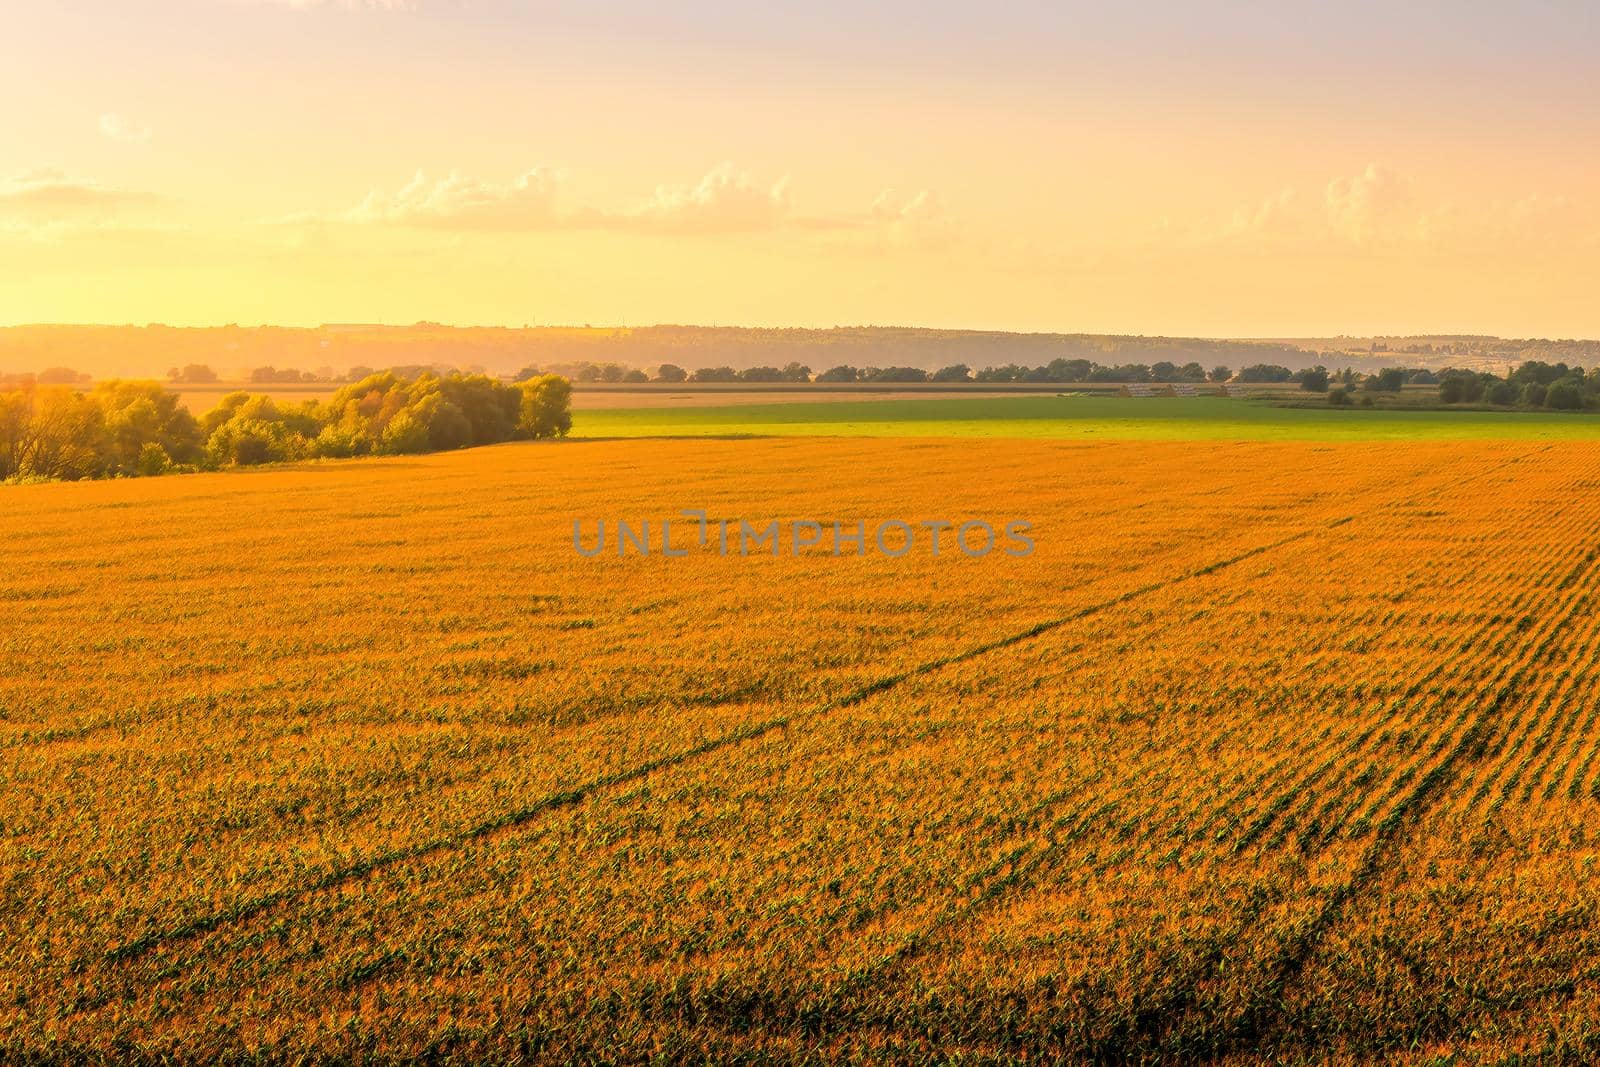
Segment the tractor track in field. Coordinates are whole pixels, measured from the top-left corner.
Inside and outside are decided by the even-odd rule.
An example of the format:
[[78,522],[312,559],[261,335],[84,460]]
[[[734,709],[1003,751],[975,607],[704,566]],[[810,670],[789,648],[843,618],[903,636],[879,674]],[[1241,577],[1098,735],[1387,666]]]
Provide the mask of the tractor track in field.
[[949,656],[941,657],[861,685],[840,697],[805,710],[754,722],[674,753],[595,778],[563,790],[554,791],[525,806],[502,813],[458,832],[399,849],[389,850],[331,870],[318,877],[164,929],[149,932],[105,951],[100,957],[112,963],[134,960],[161,946],[197,937],[303,897],[330,890],[394,865],[437,855],[524,825],[552,811],[581,804],[598,793],[803,722],[807,722],[856,705],[911,680],[1025,642],[1170,587],[1236,565],[1345,525],[1357,517],[1348,514],[1160,580],[1145,584]]
[[[829,991],[821,1003],[808,1007],[799,1021],[779,1010],[761,1011],[769,1025],[790,1025],[798,1035],[815,1038],[846,1028],[859,1012],[851,994],[870,987],[927,951],[941,932],[976,917],[1014,888],[1026,886],[1060,851],[1093,830],[1098,816],[1111,811],[1114,801],[1093,810],[1068,812],[1041,826],[1040,819],[1057,806],[1069,790],[1048,795],[1013,822],[1013,829],[1028,827],[1036,840],[1009,849],[963,881],[965,898],[959,906],[936,914],[891,950],[846,975],[842,985]],[[1162,1023],[1192,1008],[1199,984],[1225,962],[1227,944],[1255,922],[1268,903],[1269,893],[1256,891],[1227,931],[1210,936],[1195,966],[1154,1000],[1140,1005],[1106,1039],[1092,1049],[1089,1057],[1098,1063],[1136,1059],[1152,1034],[1162,1032]],[[687,1002],[673,1003],[673,1018],[720,1025],[718,1014]],[[1390,507],[1405,507],[1474,479],[1464,479],[1455,486],[1434,488],[1418,497],[1382,503],[1367,513]],[[1588,553],[1556,586],[1558,590],[1571,584],[1577,571],[1594,562],[1600,551]],[[745,1012],[764,1007],[758,998],[739,1002]],[[1325,524],[1324,529],[1335,529],[1361,516],[1355,515]],[[1426,682],[1419,680],[1404,694],[1408,699],[1421,691]],[[1353,883],[1342,891],[1342,897],[1353,895],[1360,887]],[[1399,826],[1398,822],[1379,829],[1387,837]],[[1474,637],[1488,631],[1488,622],[1474,631]],[[874,1027],[893,1026],[885,1020],[874,1020]],[[1443,785],[1429,778],[1422,786]],[[1371,854],[1367,860],[1375,865],[1380,857]],[[1559,621],[1548,628],[1552,634],[1559,628]],[[1560,573],[1555,564],[1545,574]],[[1495,468],[1478,476],[1484,477],[1502,468]],[[1427,679],[1438,671],[1424,672]]]
[[[1324,844],[1343,833],[1381,821],[1384,812],[1397,802],[1421,768],[1439,756],[1449,744],[1450,726],[1448,721],[1432,746],[1418,759],[1389,776],[1386,784],[1370,793],[1357,792],[1348,787],[1323,801],[1322,814],[1332,817],[1321,833]],[[1529,603],[1520,623],[1502,629],[1492,648],[1491,660],[1498,661],[1519,647],[1524,648],[1541,633],[1554,632],[1568,620],[1564,617],[1550,617],[1540,609],[1544,601],[1569,586],[1589,560],[1579,541],[1571,553],[1550,562],[1540,573],[1534,589],[1541,590],[1544,600]],[[1475,684],[1478,692],[1494,685],[1494,678],[1503,676],[1508,668],[1503,668]],[[1536,620],[1533,637],[1523,636]],[[1458,725],[1466,713],[1464,709],[1456,715]],[[1544,580],[1556,576],[1555,584],[1547,586]]]
[[[962,651],[865,683],[837,698],[803,710],[758,721],[662,757],[593,778],[572,787],[547,793],[529,804],[481,821],[459,831],[402,848],[387,850],[329,870],[316,877],[171,926],[147,932],[99,953],[93,958],[113,965],[135,961],[162,947],[187,941],[309,896],[339,888],[397,864],[433,857],[529,824],[551,812],[580,805],[605,790],[624,785],[800,723],[809,722],[856,705],[914,679],[1017,645],[1155,593],[1217,572],[1338,529],[1362,517],[1394,507],[1404,507],[1495,474],[1527,457],[1517,456],[1473,476],[1439,484],[1400,499],[1384,499],[1364,509],[1330,519],[1159,580],[1152,581]],[[1023,875],[1014,869],[996,892],[980,891],[980,900],[992,900]]]
[[[1589,585],[1571,596],[1561,612],[1539,633],[1532,635],[1515,663],[1504,669],[1475,714],[1461,717],[1462,726],[1438,758],[1377,825],[1373,839],[1349,878],[1332,889],[1311,919],[1285,939],[1266,969],[1269,978],[1255,987],[1254,994],[1237,1018],[1219,1033],[1198,1035],[1190,1041],[1181,1040],[1175,1052],[1223,1055],[1260,1042],[1282,1010],[1282,994],[1298,978],[1324,938],[1342,920],[1347,904],[1385,872],[1394,851],[1405,844],[1407,833],[1433,809],[1448,786],[1460,779],[1463,770],[1489,755],[1488,742],[1503,708],[1545,656],[1582,605],[1592,599],[1592,581],[1599,570],[1600,548],[1591,548],[1552,591],[1559,593],[1588,578]],[[1105,1050],[1111,1058],[1135,1050]]]
[[[1515,689],[1530,662],[1546,651],[1586,594],[1574,596],[1564,613],[1550,621],[1508,676],[1505,670],[1490,702],[1434,766],[1382,823],[1353,875],[1333,891],[1309,926],[1288,941],[1271,968],[1287,981],[1300,970],[1341,913],[1344,904],[1383,870],[1381,864],[1403,828],[1413,824],[1454,776],[1449,772],[1462,755],[1477,747],[1496,710]],[[1088,828],[1083,819],[1069,816],[1058,817],[1045,831],[1042,846],[1014,848],[967,879],[968,899],[959,907],[938,915],[894,949],[850,975],[827,1007],[813,1015],[838,1020],[849,1018],[848,991],[868,985],[923,954],[938,932],[975,917],[1013,888],[1024,885],[1062,848],[1078,839]],[[1201,983],[1225,963],[1227,936],[1208,938],[1208,947],[1188,974],[1152,1002],[1136,1005],[1125,1022],[1086,1054],[1094,1062],[1130,1062],[1149,1052],[1150,1039],[1166,1031],[1173,1016],[1191,1011]],[[1588,550],[1553,587],[1556,593],[1571,586],[1600,559],[1600,548]],[[1255,893],[1231,929],[1241,931],[1251,925],[1265,906],[1266,896]],[[1446,488],[1457,488],[1471,478],[1433,490],[1419,498],[1381,503],[1365,514],[1396,506],[1410,506]],[[1234,1040],[1234,1026],[1220,1039],[1211,1040],[1210,1054],[1231,1050],[1244,1039]],[[1338,528],[1361,516],[1353,515],[1323,525],[1322,530]],[[1270,547],[1302,539],[1315,531],[1307,531]],[[1037,817],[1051,805],[1042,803],[1031,814]],[[1428,755],[1436,755],[1449,742],[1441,742]],[[1503,468],[1496,467],[1476,477],[1485,477]],[[1204,569],[1208,573],[1227,564],[1218,564]],[[1408,696],[1421,689],[1413,685]]]
[[[1214,976],[1226,961],[1227,934],[1208,937],[1205,950],[1179,980],[1166,984],[1158,997],[1133,1005],[1126,1019],[1082,1054],[1091,1062],[1132,1062],[1157,1054],[1217,1056],[1240,1050],[1265,1033],[1280,1007],[1272,997],[1295,980],[1327,933],[1336,927],[1348,902],[1381,875],[1393,850],[1404,843],[1405,831],[1425,816],[1447,786],[1458,778],[1462,763],[1481,759],[1498,713],[1590,594],[1585,590],[1573,595],[1563,610],[1524,643],[1522,654],[1488,683],[1487,701],[1474,716],[1469,713],[1476,701],[1470,698],[1456,721],[1460,730],[1448,733],[1417,762],[1422,765],[1437,759],[1376,827],[1375,836],[1348,878],[1334,887],[1312,917],[1285,939],[1265,970],[1272,978],[1257,987],[1255,996],[1220,1033],[1212,1032],[1217,1020],[1209,1015],[1173,1032],[1172,1019],[1192,1013],[1202,983]],[[1086,829],[1082,819],[1062,817],[1047,829],[1041,846],[1014,848],[967,880],[970,897],[959,907],[938,915],[889,953],[851,975],[821,1015],[838,1021],[850,1018],[850,1006],[844,994],[875,982],[925,952],[939,931],[975,917],[1015,887],[1023,886],[1063,847],[1078,839]],[[1559,593],[1596,574],[1600,547],[1585,552],[1550,591]],[[1265,895],[1254,893],[1229,929],[1239,933],[1255,922],[1267,903]]]

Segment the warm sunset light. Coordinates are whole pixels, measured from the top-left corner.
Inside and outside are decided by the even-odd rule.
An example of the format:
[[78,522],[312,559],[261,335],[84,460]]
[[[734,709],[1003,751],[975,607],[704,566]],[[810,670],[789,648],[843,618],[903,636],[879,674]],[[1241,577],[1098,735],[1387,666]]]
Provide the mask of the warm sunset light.
[[0,32],[0,322],[391,322],[826,325],[854,323],[1245,336],[1452,331],[1522,336],[1594,336],[1600,100],[1593,62],[1600,22],[1590,5],[1192,4],[564,4],[479,0],[160,0],[21,0]]
[[990,0],[8,0],[0,44],[0,1065],[335,1067],[943,1067],[947,1065],[1600,1065],[1600,5],[1559,0]]

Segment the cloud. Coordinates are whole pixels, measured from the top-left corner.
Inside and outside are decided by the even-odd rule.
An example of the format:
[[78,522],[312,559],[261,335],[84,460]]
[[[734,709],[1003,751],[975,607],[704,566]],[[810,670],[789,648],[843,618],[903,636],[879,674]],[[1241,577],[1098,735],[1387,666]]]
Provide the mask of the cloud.
[[925,189],[903,200],[895,190],[889,189],[879,194],[872,206],[870,214],[874,220],[892,222],[929,222],[942,219],[945,215],[943,203],[937,192]]
[[890,189],[879,194],[868,213],[867,227],[881,234],[891,245],[904,246],[911,245],[928,248],[945,244],[954,236],[954,227],[941,196],[936,190],[924,189],[907,196]]
[[944,213],[935,196],[926,192],[891,207],[882,202],[867,213],[807,216],[796,213],[787,176],[766,185],[725,163],[713,168],[693,184],[659,185],[650,196],[628,207],[567,206],[565,174],[549,167],[535,168],[508,184],[488,182],[455,173],[437,181],[420,172],[398,191],[373,190],[357,207],[331,215],[296,215],[276,221],[289,224],[337,223],[422,228],[463,232],[602,231],[670,235],[718,235],[796,230],[847,230],[881,226],[926,228]]
[[1398,224],[1415,221],[1415,216],[1404,217],[1412,201],[1408,182],[1391,170],[1370,162],[1363,172],[1353,177],[1334,178],[1324,190],[1328,225],[1336,232],[1358,243],[1391,234]]
[[73,179],[60,170],[42,169],[23,173],[0,183],[0,216],[35,226],[65,223],[105,223],[134,209],[145,208],[158,204],[161,199],[153,194],[106,188],[91,182]]
[[146,143],[151,139],[152,131],[149,127],[132,121],[117,113],[105,113],[100,116],[98,125],[103,135],[113,140],[126,143]]
[[787,225],[793,219],[787,175],[765,190],[758,186],[745,174],[737,172],[725,163],[709,171],[695,186],[659,186],[650,200],[632,211],[598,216],[596,220],[608,228],[627,229],[635,228],[707,233],[745,232],[778,228]]
[[1337,176],[1326,183],[1319,197],[1308,197],[1294,187],[1285,187],[1259,201],[1238,206],[1227,219],[1202,219],[1184,231],[1172,232],[1170,227],[1158,236],[1158,243],[1203,247],[1222,245],[1244,250],[1278,250],[1296,248],[1389,244],[1426,238],[1431,218],[1436,230],[1441,217],[1419,210],[1407,178],[1381,165],[1372,162],[1355,175]]
[[506,186],[482,182],[454,173],[439,181],[429,181],[421,171],[393,195],[374,190],[360,205],[341,216],[339,220],[358,223],[383,223],[455,230],[511,230],[520,231],[557,228],[566,221],[556,202],[562,177],[550,168],[535,168]]
[[1231,218],[1221,229],[1219,236],[1230,239],[1250,239],[1279,234],[1287,230],[1302,230],[1304,222],[1301,199],[1294,188],[1286,188],[1255,205],[1236,208]]
[[1600,204],[1544,193],[1470,199],[1445,195],[1377,162],[1351,173],[1337,176],[1308,192],[1291,187],[1237,208],[1229,215],[1210,215],[1153,229],[1102,249],[1106,258],[1126,265],[1160,260],[1165,257],[1198,258],[1220,255],[1309,258],[1382,258],[1395,256],[1489,262],[1514,256],[1566,257],[1592,255],[1600,246]]
[[1492,221],[1491,226],[1502,235],[1530,243],[1536,246],[1575,238],[1586,247],[1592,247],[1596,241],[1597,229],[1594,213],[1589,207],[1564,196],[1533,193],[1510,205]]

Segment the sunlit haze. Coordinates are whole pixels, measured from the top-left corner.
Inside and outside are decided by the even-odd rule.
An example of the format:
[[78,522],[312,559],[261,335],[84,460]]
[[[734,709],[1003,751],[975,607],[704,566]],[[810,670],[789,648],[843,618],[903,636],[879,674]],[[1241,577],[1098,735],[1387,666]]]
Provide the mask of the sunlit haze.
[[15,0],[0,42],[0,322],[603,324],[682,323],[821,326],[849,323],[1265,337],[1445,331],[1562,338],[1600,334],[1594,254],[1600,231],[1600,94],[1593,63],[1600,18],[1587,4],[1027,3],[567,4],[482,1]]

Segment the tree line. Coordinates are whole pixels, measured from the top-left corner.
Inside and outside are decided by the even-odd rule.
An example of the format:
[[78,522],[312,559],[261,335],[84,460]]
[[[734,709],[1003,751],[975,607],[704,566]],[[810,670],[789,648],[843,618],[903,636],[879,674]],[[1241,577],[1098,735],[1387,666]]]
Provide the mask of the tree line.
[[1307,391],[1328,393],[1329,402],[1335,405],[1351,405],[1359,392],[1363,403],[1370,403],[1370,394],[1401,391],[1406,385],[1435,385],[1439,402],[1450,406],[1463,404],[1555,410],[1600,410],[1600,366],[1586,370],[1580,366],[1534,360],[1525,361],[1503,376],[1491,372],[1448,368],[1438,371],[1410,368],[1386,368],[1363,376],[1348,369],[1333,375],[1320,366],[1286,375],[1284,380],[1296,381]]
[[1293,380],[1307,391],[1327,393],[1330,404],[1351,405],[1359,393],[1363,404],[1371,404],[1370,394],[1400,392],[1406,385],[1435,385],[1439,402],[1446,405],[1472,405],[1572,411],[1600,409],[1600,366],[1586,370],[1580,366],[1527,360],[1502,376],[1491,372],[1448,368],[1439,371],[1411,368],[1387,368],[1365,375],[1346,369],[1335,374],[1319,366],[1291,374],[1285,370],[1283,380]]
[[[729,366],[702,367],[691,371],[673,363],[660,364],[654,375],[616,363],[576,362],[547,367],[544,371],[559,373],[579,383],[803,383],[836,384],[859,383],[920,383],[943,384],[978,383],[1168,383],[1213,381],[1276,382],[1298,381],[1300,373],[1275,364],[1250,364],[1236,373],[1224,364],[1207,369],[1194,360],[1180,365],[1174,362],[1101,364],[1091,360],[1059,358],[1034,367],[1015,363],[973,369],[968,363],[954,363],[932,371],[912,366],[862,367],[842,363],[819,372],[795,360],[781,367],[762,365],[740,369]],[[528,366],[516,376],[520,380],[542,373],[538,367]]]
[[[1102,364],[1086,359],[1058,359],[1036,366],[1011,363],[974,370],[968,363],[951,364],[932,371],[912,366],[861,366],[839,364],[819,372],[795,360],[783,366],[760,365],[738,369],[725,365],[688,369],[672,363],[660,364],[653,374],[618,363],[577,362],[525,367],[513,377],[518,382],[551,372],[582,384],[664,383],[668,384],[853,383],[1148,383],[1241,381],[1262,383],[1300,381],[1306,371],[1294,371],[1276,364],[1251,364],[1235,374],[1227,365],[1216,365],[1208,370],[1196,361],[1179,364],[1173,362]],[[336,377],[291,368],[259,367],[247,373],[251,384],[291,384],[362,380],[375,373],[372,368],[359,365]],[[168,380],[175,384],[215,384],[220,376],[207,364],[190,364],[168,370]],[[390,368],[403,377],[452,373],[452,367],[435,364]],[[87,381],[87,377],[67,368],[56,368],[55,382]]]
[[793,361],[819,369],[842,365],[933,369],[964,361],[974,366],[1039,365],[1057,358],[1083,358],[1110,365],[1159,362],[1245,365],[1260,362],[1300,366],[1311,355],[1288,343],[1076,334],[1028,334],[973,330],[942,330],[896,327],[839,327],[827,329],[774,329],[669,325],[630,327],[453,327],[421,322],[409,325],[330,324],[314,328],[263,327],[69,326],[0,327],[0,368],[74,365],[100,379],[125,375],[128,367],[147,375],[188,364],[225,368],[229,378],[240,368],[266,367],[315,369],[321,378],[323,368],[447,363],[465,370],[505,374],[532,363],[551,371],[563,364],[584,361],[647,369],[666,363],[687,367],[785,365]]
[[483,375],[425,373],[408,377],[386,370],[345,386],[327,400],[286,404],[264,395],[236,392],[225,396],[216,408],[197,418],[181,402],[179,396],[155,382],[115,380],[99,383],[88,391],[24,380],[0,390],[0,480],[13,482],[159,475],[307,459],[421,453],[508,441],[566,436],[571,427],[570,382],[557,375],[539,375],[512,386]]
[[1552,364],[1541,361],[1526,361],[1503,378],[1487,372],[1447,371],[1439,377],[1438,392],[1440,401],[1447,404],[1483,404],[1564,410],[1600,409],[1600,366],[1588,369],[1560,362]]
[[193,365],[227,370],[222,377],[252,377],[255,368],[314,370],[317,379],[338,380],[337,368],[449,365],[469,372],[508,374],[531,363],[557,373],[566,363],[616,364],[643,372],[664,363],[687,367],[782,367],[792,362],[820,369],[838,366],[942,368],[962,361],[974,367],[1041,366],[1057,359],[1084,359],[1106,366],[1172,364],[1280,365],[1296,370],[1333,360],[1362,372],[1403,365],[1508,367],[1527,360],[1590,366],[1600,361],[1600,341],[1535,339],[1516,340],[1464,335],[1275,341],[876,327],[777,329],[667,325],[640,327],[453,327],[423,321],[409,325],[330,324],[319,327],[16,326],[0,328],[0,368],[74,366],[98,379]]

